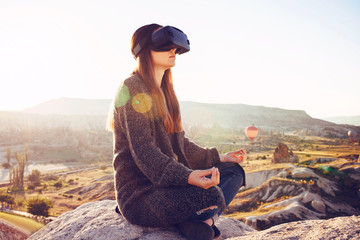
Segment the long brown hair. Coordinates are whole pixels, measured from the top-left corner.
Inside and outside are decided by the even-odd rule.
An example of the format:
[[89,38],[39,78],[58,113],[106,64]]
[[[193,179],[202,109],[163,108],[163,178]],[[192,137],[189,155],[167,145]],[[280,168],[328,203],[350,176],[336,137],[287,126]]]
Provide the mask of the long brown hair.
[[[181,132],[183,129],[181,121],[180,110],[179,103],[174,90],[173,85],[171,69],[166,70],[162,79],[161,89],[157,87],[154,76],[154,69],[153,60],[151,56],[150,48],[148,44],[144,44],[144,46],[141,46],[141,50],[136,57],[138,61],[137,68],[133,71],[133,75],[137,74],[141,77],[148,89],[149,89],[158,111],[158,113],[162,120],[166,130],[168,133]],[[163,26],[156,24],[150,24],[141,27],[134,32],[131,41],[131,50],[134,55],[134,49],[138,44],[146,39],[149,41],[152,33],[157,29]],[[113,121],[113,117],[109,117],[108,128],[113,129]]]

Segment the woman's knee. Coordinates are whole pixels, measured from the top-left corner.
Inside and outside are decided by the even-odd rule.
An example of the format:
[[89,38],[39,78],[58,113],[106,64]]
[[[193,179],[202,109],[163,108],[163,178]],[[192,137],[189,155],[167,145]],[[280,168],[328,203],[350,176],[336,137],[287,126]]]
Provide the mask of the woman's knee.
[[220,170],[220,181],[228,181],[227,179],[231,180],[231,182],[237,181],[240,185],[240,187],[245,185],[245,173],[242,167],[237,163],[223,163],[219,166]]
[[243,168],[237,163],[228,162],[224,163],[221,163],[217,166],[219,169],[221,175],[221,172],[226,173],[231,173],[236,175],[240,175],[242,176],[244,175],[244,171]]

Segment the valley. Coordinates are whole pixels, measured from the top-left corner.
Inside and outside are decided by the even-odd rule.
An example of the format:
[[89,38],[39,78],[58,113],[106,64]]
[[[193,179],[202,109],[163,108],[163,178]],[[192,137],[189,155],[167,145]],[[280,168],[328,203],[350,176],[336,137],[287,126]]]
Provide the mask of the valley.
[[[358,140],[350,142],[347,135],[348,131],[360,132],[360,127],[351,125],[337,124],[311,118],[305,112],[240,105],[229,106],[191,103],[182,103],[184,128],[187,138],[203,147],[216,147],[221,154],[242,148],[246,149],[249,159],[241,164],[246,173],[247,186],[241,189],[234,200],[224,212],[225,216],[240,220],[256,229],[264,229],[286,222],[311,219],[326,219],[338,216],[346,216],[359,213],[360,209],[357,203],[360,198],[360,165],[359,160],[360,148]],[[46,115],[37,113],[7,112],[0,112],[0,192],[11,194],[14,198],[13,204],[3,204],[4,209],[27,213],[27,201],[35,197],[49,200],[53,203],[49,211],[49,221],[88,202],[115,199],[114,190],[112,160],[112,133],[105,130],[106,115]],[[24,171],[25,181],[22,188],[12,186],[9,182],[9,167],[17,168],[19,154],[26,157],[26,165]],[[296,161],[274,161],[274,151],[283,143]],[[252,141],[244,134],[245,127],[253,124],[259,128],[259,135]],[[41,174],[40,183],[35,184],[28,179],[34,170],[39,170]],[[98,112],[101,104],[96,106]]]

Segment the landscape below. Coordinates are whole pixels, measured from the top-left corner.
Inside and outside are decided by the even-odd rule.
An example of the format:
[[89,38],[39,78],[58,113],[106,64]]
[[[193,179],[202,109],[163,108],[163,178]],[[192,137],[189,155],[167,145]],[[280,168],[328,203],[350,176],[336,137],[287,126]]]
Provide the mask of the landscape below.
[[[246,171],[247,186],[241,189],[224,214],[234,220],[236,227],[241,222],[252,229],[265,231],[279,224],[303,220],[330,219],[347,216],[360,215],[360,167],[359,158],[360,148],[358,140],[349,142],[348,131],[352,131],[356,137],[360,130],[359,126],[336,124],[312,118],[302,111],[297,111],[242,105],[225,106],[194,103],[182,103],[183,120],[186,136],[203,147],[216,146],[221,153],[245,147],[249,157],[242,165]],[[52,220],[89,202],[108,201],[114,200],[114,191],[112,161],[112,134],[105,130],[106,115],[43,115],[36,113],[10,112],[0,112],[0,190],[13,196],[15,200],[11,206],[3,202],[2,207],[8,211],[28,212],[27,200],[36,197],[50,200],[54,205],[48,210]],[[16,167],[18,153],[26,155],[25,181],[22,188],[17,188],[9,184],[9,167]],[[253,124],[259,128],[259,134],[252,142],[244,134],[245,128]],[[41,171],[41,183],[35,184],[27,178],[36,169]],[[275,150],[283,144],[287,147],[283,155],[284,159],[275,161],[278,155],[274,155]],[[13,229],[8,231],[9,236],[20,229]],[[24,235],[32,235],[33,231]],[[244,230],[244,225],[239,228]]]

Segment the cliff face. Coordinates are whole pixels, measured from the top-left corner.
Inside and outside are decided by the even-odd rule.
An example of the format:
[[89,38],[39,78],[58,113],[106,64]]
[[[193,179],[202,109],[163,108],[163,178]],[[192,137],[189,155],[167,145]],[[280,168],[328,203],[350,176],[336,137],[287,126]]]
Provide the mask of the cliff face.
[[[99,240],[126,239],[152,240],[171,239],[177,240],[184,239],[175,228],[144,228],[130,224],[120,215],[115,213],[114,209],[116,205],[115,201],[108,200],[93,202],[87,203],[70,212],[67,212],[32,235],[28,240],[62,239],[95,239]],[[218,220],[217,225],[223,235],[218,239],[231,239],[235,240],[240,239],[358,239],[360,232],[360,216],[352,216],[350,217],[340,217],[328,220],[313,220],[288,223],[279,225],[263,231],[256,231],[244,223],[235,219],[222,217]]]

